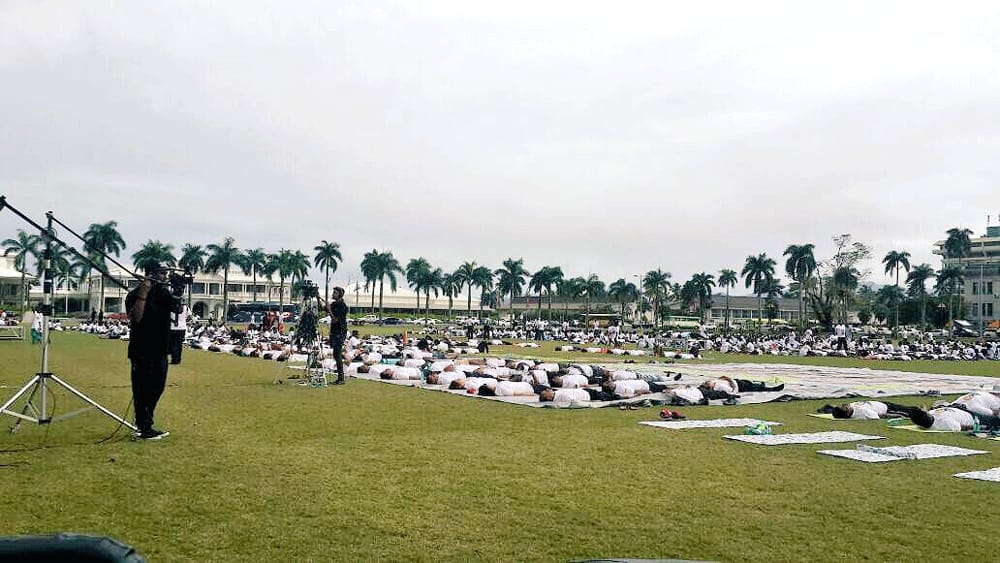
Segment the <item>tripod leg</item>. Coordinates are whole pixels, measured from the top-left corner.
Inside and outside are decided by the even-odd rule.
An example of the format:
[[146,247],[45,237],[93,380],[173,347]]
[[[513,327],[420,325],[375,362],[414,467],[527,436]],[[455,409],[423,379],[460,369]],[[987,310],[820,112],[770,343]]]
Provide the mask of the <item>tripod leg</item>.
[[136,426],[115,414],[84,394],[54,375],[50,375],[50,378],[77,397],[100,411],[107,416],[134,431],[139,430]]
[[[39,422],[38,418],[39,414],[37,408],[34,407],[33,402],[34,394],[38,391],[38,386],[42,384],[41,377],[36,374],[18,391],[5,403],[0,408],[0,414],[7,414],[18,419],[14,425],[10,429],[10,433],[16,433],[22,421]],[[31,390],[25,405],[21,412],[10,411],[9,408],[28,391]],[[34,417],[27,415],[29,407]]]

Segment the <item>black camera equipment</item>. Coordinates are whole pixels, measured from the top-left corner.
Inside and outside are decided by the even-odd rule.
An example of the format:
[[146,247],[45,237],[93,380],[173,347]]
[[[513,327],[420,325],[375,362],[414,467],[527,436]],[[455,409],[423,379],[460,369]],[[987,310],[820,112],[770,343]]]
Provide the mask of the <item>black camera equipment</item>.
[[305,300],[306,299],[319,298],[319,287],[316,283],[311,280],[305,280],[301,283],[300,288],[301,297]]
[[[58,238],[52,223],[57,224],[81,240],[92,253],[100,255],[138,279],[142,278],[123,266],[99,249],[88,246],[85,239],[53,216],[52,210],[46,213],[47,225],[43,227],[9,204],[4,195],[0,195],[0,211],[7,209],[39,231],[45,246],[42,262],[43,303],[38,310],[42,315],[42,336],[41,369],[9,399],[0,406],[0,413],[18,418],[11,430],[14,434],[24,420],[41,425],[58,421],[83,413],[92,407],[135,432],[135,426],[107,409],[48,370],[50,345],[49,330],[49,318],[53,309],[53,273],[51,264],[53,243],[58,244],[99,272],[113,283],[126,290],[128,286],[111,275],[101,263],[77,250]],[[62,387],[90,406],[58,416],[54,416],[54,401],[50,410],[48,383],[50,381]],[[20,411],[11,409],[22,397],[27,397]]]
[[187,287],[193,284],[194,278],[193,273],[188,269],[177,269],[171,268],[168,275],[167,284],[169,285],[171,294],[176,298],[181,298]]

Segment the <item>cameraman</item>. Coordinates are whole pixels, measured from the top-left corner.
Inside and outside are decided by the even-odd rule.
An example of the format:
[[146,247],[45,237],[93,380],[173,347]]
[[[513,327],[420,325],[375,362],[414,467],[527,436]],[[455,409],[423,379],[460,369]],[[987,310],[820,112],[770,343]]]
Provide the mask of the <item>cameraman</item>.
[[165,388],[167,372],[167,358],[170,342],[171,313],[181,313],[181,301],[171,293],[166,284],[167,271],[159,262],[151,261],[144,266],[148,277],[126,296],[125,304],[131,327],[131,334],[128,346],[128,356],[131,362],[131,379],[136,425],[138,429],[137,438],[145,440],[158,440],[169,434],[153,428],[153,417],[156,405]]
[[347,335],[347,322],[348,308],[343,299],[345,292],[343,288],[338,286],[333,288],[330,302],[325,306],[330,318],[330,343],[336,363],[337,371],[337,378],[334,384],[341,385],[345,383],[343,356],[344,343]]

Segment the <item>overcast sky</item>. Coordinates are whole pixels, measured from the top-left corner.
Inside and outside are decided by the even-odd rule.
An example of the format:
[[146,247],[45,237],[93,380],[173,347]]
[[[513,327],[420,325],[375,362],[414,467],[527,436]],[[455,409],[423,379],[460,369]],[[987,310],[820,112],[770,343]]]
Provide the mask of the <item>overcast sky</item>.
[[[391,250],[402,263],[420,255],[448,271],[471,259],[494,268],[507,257],[523,257],[528,270],[559,264],[568,276],[598,274],[605,282],[661,267],[682,283],[694,273],[741,268],[747,255],[765,252],[783,266],[782,252],[788,244],[815,243],[818,260],[833,254],[832,237],[845,232],[873,247],[869,281],[887,283],[879,259],[894,248],[938,267],[930,246],[956,225],[984,233],[988,213],[996,226],[1000,205],[1000,3],[994,2],[726,2],[364,1],[240,1],[179,2],[0,0],[0,190],[12,204],[40,220],[46,210],[81,232],[91,223],[117,220],[131,255],[145,240],[206,244],[234,236],[239,247],[292,248],[309,253],[321,239],[340,242],[345,260],[337,279],[358,279],[358,261],[370,249]],[[25,225],[7,212],[0,213],[0,236],[6,238]]]

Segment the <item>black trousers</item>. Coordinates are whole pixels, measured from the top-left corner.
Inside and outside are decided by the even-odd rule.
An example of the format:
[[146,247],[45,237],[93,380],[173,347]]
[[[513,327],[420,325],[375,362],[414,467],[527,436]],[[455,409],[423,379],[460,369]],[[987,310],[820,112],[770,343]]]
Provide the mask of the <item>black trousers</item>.
[[170,363],[176,365],[181,363],[181,358],[183,341],[186,331],[180,330],[181,331],[173,330],[170,333]]
[[329,343],[333,352],[337,370],[338,380],[344,380],[344,374],[343,348],[346,338],[346,332],[332,332],[330,336]]
[[131,381],[135,414],[135,422],[140,432],[147,431],[153,427],[154,412],[157,404],[165,388],[168,368],[166,355],[158,358],[137,358],[131,360]]

